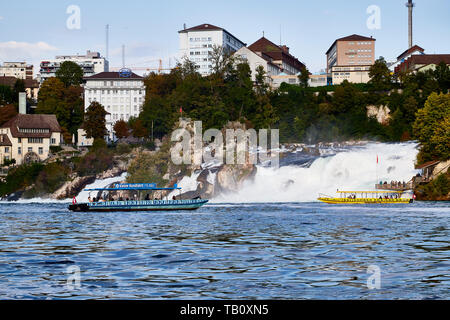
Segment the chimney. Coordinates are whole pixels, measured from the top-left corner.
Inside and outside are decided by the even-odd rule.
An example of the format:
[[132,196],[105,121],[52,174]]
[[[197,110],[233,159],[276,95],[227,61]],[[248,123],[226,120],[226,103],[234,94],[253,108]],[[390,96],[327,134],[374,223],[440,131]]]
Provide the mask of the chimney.
[[20,92],[19,95],[19,114],[26,114],[26,93],[24,92]]
[[183,28],[185,31],[186,29],[186,23],[184,23]]
[[285,46],[287,45],[282,45],[281,47],[282,51],[289,54],[289,47]]
[[411,1],[413,0],[408,0],[408,2],[406,5],[408,9],[408,37],[409,47],[410,49],[413,45],[413,7],[416,5]]

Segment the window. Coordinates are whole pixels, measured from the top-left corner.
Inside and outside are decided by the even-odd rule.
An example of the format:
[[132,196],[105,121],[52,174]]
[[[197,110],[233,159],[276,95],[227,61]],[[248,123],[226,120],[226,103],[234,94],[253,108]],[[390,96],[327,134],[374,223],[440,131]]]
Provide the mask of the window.
[[39,147],[38,152],[41,156],[43,153],[43,148],[41,147]]
[[9,153],[9,147],[5,147],[5,153]]
[[22,154],[22,150],[21,147],[18,147],[18,154],[21,155]]
[[56,144],[56,139],[55,138],[51,138],[51,144]]
[[28,151],[29,153],[33,151],[32,147],[28,147]]
[[42,144],[43,142],[43,138],[28,138],[28,143],[33,143]]

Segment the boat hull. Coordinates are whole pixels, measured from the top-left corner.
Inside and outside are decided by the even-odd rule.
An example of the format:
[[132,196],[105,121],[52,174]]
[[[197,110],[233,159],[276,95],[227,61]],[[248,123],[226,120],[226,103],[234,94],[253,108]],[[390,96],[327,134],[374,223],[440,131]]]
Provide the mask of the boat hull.
[[191,210],[196,210],[208,202],[208,200],[200,200],[159,200],[137,201],[116,201],[98,202],[74,204],[69,205],[68,209],[75,212],[101,212],[124,211],[168,211]]
[[406,199],[402,198],[396,199],[382,199],[372,198],[362,199],[364,198],[358,199],[336,198],[326,198],[322,197],[317,199],[319,200],[319,201],[330,204],[405,204],[412,203],[414,199]]

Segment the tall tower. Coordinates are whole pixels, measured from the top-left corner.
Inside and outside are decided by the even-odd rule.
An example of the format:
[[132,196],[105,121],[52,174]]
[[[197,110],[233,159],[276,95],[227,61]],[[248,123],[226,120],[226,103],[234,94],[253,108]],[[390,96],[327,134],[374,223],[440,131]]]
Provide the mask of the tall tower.
[[416,5],[411,1],[413,0],[408,0],[408,2],[406,5],[406,6],[408,9],[408,33],[409,47],[410,49],[413,45],[413,7]]

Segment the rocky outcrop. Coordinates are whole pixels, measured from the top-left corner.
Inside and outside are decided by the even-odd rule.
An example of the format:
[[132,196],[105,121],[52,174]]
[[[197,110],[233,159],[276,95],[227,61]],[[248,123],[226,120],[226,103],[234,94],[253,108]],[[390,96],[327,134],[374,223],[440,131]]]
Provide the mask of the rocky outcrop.
[[79,177],[78,176],[73,179],[74,180],[68,181],[54,193],[51,196],[52,199],[62,200],[63,199],[71,198],[77,195],[84,189],[86,185],[93,183],[96,179],[96,177],[95,176],[91,176]]
[[385,125],[389,123],[390,117],[390,109],[386,106],[380,105],[382,106],[369,105],[371,106],[367,106],[367,116],[376,118],[379,123]]

